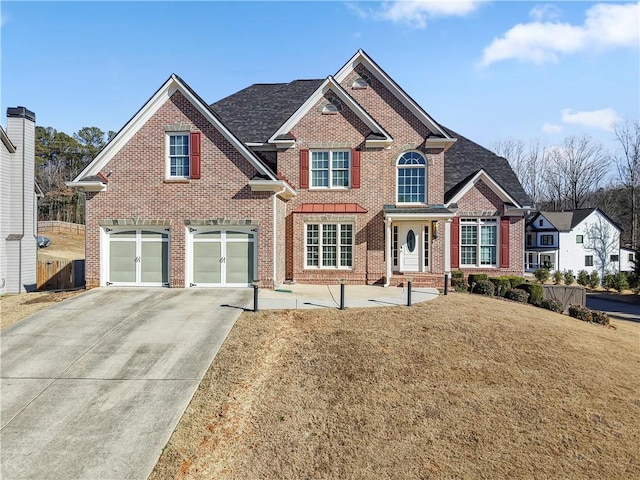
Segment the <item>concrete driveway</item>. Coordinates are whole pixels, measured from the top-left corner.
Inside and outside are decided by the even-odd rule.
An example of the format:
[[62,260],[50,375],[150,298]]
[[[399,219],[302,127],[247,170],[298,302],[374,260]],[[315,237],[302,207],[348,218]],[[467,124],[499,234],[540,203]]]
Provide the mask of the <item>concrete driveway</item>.
[[90,291],[40,312],[0,332],[0,477],[4,479],[146,479],[214,357],[243,308],[251,306],[251,289],[206,289],[103,288]]

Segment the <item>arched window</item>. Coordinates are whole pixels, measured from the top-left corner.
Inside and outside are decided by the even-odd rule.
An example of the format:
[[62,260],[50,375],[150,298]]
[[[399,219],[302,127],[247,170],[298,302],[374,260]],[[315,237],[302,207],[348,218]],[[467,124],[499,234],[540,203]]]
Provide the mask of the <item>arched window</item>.
[[424,157],[418,152],[415,151],[406,152],[398,159],[397,166],[398,171],[397,178],[397,203],[426,203],[426,162]]

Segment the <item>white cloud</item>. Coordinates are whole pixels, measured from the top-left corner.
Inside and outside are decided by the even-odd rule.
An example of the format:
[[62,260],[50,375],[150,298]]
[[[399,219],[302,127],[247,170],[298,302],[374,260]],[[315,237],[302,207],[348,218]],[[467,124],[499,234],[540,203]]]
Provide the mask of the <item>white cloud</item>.
[[[613,48],[628,47],[638,47],[640,40],[640,3],[629,4],[598,4],[587,10],[584,25],[572,25],[567,23],[534,21],[530,23],[516,25],[484,49],[480,65],[485,67],[495,62],[510,59],[517,59],[536,63],[557,62],[559,54],[569,54],[591,49],[602,51]],[[542,11],[531,15],[542,15]]]
[[563,126],[561,125],[546,123],[545,122],[541,130],[545,133],[550,134],[554,134],[562,132],[563,128]]
[[570,109],[566,109],[562,110],[562,121],[567,124],[573,124],[602,129],[608,131],[612,131],[614,124],[621,120],[613,108],[606,108],[604,109],[590,111],[574,112]]
[[384,2],[380,8],[368,12],[369,16],[398,23],[407,24],[416,28],[425,28],[429,19],[441,17],[454,16],[464,16],[478,9],[481,4],[486,2],[486,0],[418,0],[414,1],[398,1]]
[[531,9],[528,15],[536,21],[540,22],[543,20],[557,20],[560,16],[560,10],[557,6],[550,3],[546,3],[542,5],[537,5]]

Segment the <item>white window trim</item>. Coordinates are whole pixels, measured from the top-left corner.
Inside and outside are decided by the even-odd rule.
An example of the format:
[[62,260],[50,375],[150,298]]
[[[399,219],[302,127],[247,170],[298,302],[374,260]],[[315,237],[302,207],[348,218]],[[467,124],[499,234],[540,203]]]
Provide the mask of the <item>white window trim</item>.
[[187,136],[188,140],[189,155],[187,156],[187,160],[189,164],[189,170],[191,167],[190,163],[191,155],[191,137],[189,131],[179,132],[175,132],[166,132],[165,137],[165,178],[169,180],[181,180],[190,179],[191,172],[189,171],[189,175],[185,176],[172,176],[171,173],[170,146],[170,138],[173,136]]
[[[428,172],[427,168],[428,164],[427,159],[423,153],[417,150],[408,150],[401,153],[396,160],[395,166],[396,170],[396,178],[395,201],[395,205],[399,206],[418,205],[428,205]],[[399,172],[401,168],[424,168],[425,185],[424,198],[424,202],[398,202],[399,192]],[[424,159],[425,163],[424,165],[406,165],[400,166],[399,162],[403,155],[413,152],[418,153]]]
[[[304,223],[304,247],[303,251],[304,259],[304,270],[353,270],[355,262],[355,239],[356,233],[354,224],[350,222],[318,222],[310,221]],[[322,225],[337,225],[337,239],[336,266],[322,266]],[[308,243],[307,232],[307,225],[319,225],[320,227],[318,233],[319,237],[318,250],[318,265],[308,265],[307,260],[308,259],[307,252]],[[341,243],[341,235],[342,225],[350,225],[352,229],[351,258],[351,266],[340,266],[341,252],[341,246],[348,246]]]
[[[500,231],[500,221],[499,217],[468,217],[460,219],[459,234],[459,250],[460,268],[467,268],[490,269],[499,269],[500,263],[500,248],[501,244]],[[495,247],[496,249],[495,264],[481,264],[481,226],[489,221],[488,225],[494,225],[496,229],[496,242]],[[477,233],[476,256],[477,262],[474,264],[467,264],[463,263],[462,248],[463,248],[462,239],[462,226],[471,224],[472,222],[477,228]]]
[[[345,148],[339,148],[335,149],[309,149],[309,177],[308,181],[310,190],[348,190],[352,188],[352,181],[353,157],[351,149]],[[348,179],[348,186],[333,186],[331,185],[333,177],[332,175],[333,169],[333,163],[332,154],[336,152],[347,152],[349,156]],[[329,165],[328,174],[329,186],[313,186],[313,152],[329,152]]]

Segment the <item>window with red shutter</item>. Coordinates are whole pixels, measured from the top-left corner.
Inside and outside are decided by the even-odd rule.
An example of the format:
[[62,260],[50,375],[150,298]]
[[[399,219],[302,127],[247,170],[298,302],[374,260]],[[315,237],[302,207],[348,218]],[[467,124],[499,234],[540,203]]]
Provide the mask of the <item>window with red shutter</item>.
[[201,179],[201,132],[192,132],[190,135],[190,179]]
[[309,149],[300,149],[300,183],[299,187],[305,189],[309,188]]

